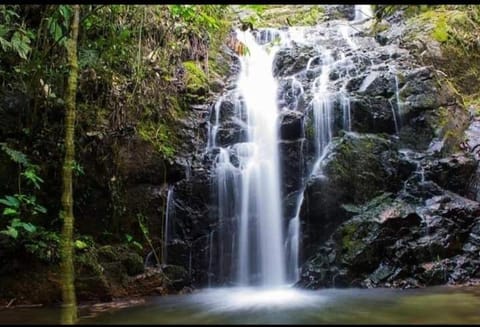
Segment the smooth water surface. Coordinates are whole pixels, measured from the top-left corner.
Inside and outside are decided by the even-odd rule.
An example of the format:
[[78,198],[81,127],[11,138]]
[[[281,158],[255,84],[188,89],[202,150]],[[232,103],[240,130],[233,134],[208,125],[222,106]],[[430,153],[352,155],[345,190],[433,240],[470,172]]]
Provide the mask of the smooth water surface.
[[[202,290],[192,294],[148,298],[144,304],[128,308],[103,312],[95,315],[85,312],[80,314],[82,324],[112,323],[119,324],[236,324],[308,324],[331,323],[480,323],[480,289],[463,289],[444,287],[410,290],[374,289],[329,289],[314,291],[299,290],[287,287],[278,289],[238,288],[223,288]],[[0,323],[57,323],[59,318],[59,309],[13,309],[0,311]]]

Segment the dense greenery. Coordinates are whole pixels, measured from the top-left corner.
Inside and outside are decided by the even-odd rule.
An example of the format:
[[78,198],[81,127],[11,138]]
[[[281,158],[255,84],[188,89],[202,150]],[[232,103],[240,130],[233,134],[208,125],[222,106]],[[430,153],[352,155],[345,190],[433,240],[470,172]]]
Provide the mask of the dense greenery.
[[[119,166],[118,145],[126,139],[137,139],[152,145],[153,149],[168,162],[173,159],[179,143],[177,123],[191,103],[199,103],[208,99],[211,80],[224,76],[229,68],[227,63],[216,60],[221,54],[220,48],[230,30],[229,6],[223,5],[158,5],[154,6],[126,5],[81,5],[77,48],[78,62],[78,83],[70,93],[76,100],[75,160],[70,156],[68,167],[73,173],[74,210],[77,222],[85,218],[94,198],[91,185],[99,182],[99,173],[115,174]],[[65,154],[65,107],[67,103],[69,64],[67,48],[74,11],[70,5],[0,5],[0,114],[3,118],[0,122],[0,242],[6,251],[1,260],[14,257],[21,262],[30,260],[57,265],[60,261],[61,230],[64,216],[59,217],[63,159]],[[82,223],[74,224],[74,244],[77,255],[96,247],[98,243],[123,242],[143,257],[152,250],[160,263],[155,247],[160,246],[151,239],[146,216],[132,214],[133,229],[100,228],[97,235],[83,235],[79,228],[87,232],[91,230]],[[107,177],[104,185],[110,189],[112,210],[107,213],[112,216],[98,218],[107,225],[114,224],[117,215],[129,215],[121,208],[124,180]],[[95,151],[104,166],[99,169],[89,158]],[[4,266],[3,273],[13,273],[14,265]]]
[[[476,5],[419,5],[415,6],[407,5],[374,5],[377,20],[372,30],[379,31],[382,25],[381,20],[401,12],[410,26],[417,26],[408,32],[405,37],[412,40],[419,39],[425,46],[418,51],[420,61],[433,65],[447,77],[446,82],[457,89],[458,95],[462,96],[467,105],[471,103],[477,103],[480,95],[476,86],[480,73],[480,7]],[[428,46],[428,40],[433,40],[439,43],[442,53],[442,61],[436,56],[423,55]]]

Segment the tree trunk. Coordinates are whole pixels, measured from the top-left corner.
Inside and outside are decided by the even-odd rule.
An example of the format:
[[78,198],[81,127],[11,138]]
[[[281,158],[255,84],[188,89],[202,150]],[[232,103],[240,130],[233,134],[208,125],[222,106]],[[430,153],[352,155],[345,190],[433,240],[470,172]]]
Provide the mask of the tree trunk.
[[73,205],[72,171],[74,160],[74,137],[77,83],[78,72],[77,53],[77,44],[79,24],[80,9],[80,5],[73,5],[73,19],[71,25],[71,34],[66,46],[67,48],[68,64],[70,68],[65,95],[66,112],[65,113],[65,155],[63,167],[63,188],[61,201],[62,205],[61,217],[63,221],[61,251],[62,291],[63,305],[61,322],[64,324],[74,324],[77,320],[77,309],[74,282],[73,251],[73,228],[74,224]]

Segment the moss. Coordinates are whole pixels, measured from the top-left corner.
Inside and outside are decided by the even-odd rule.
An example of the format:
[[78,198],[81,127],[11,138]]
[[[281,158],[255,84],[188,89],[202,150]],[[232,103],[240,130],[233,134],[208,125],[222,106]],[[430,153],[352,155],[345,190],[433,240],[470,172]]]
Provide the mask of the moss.
[[282,6],[278,5],[262,6],[268,8],[260,8],[260,10],[255,10],[250,5],[240,6],[244,9],[250,9],[250,13],[243,21],[251,23],[255,27],[280,27],[290,25],[295,26],[316,25],[322,18],[325,10],[323,6],[317,5],[294,5]]
[[171,125],[164,123],[155,123],[151,121],[141,122],[137,127],[137,131],[139,136],[144,140],[149,142],[153,145],[156,150],[165,156],[165,158],[172,159],[176,152],[176,148],[177,138],[176,134]]
[[440,15],[437,20],[434,28],[431,35],[436,40],[440,42],[444,42],[448,40],[448,31],[447,20],[445,16],[444,15]]
[[377,34],[385,31],[388,30],[389,26],[389,24],[385,22],[378,22],[376,21],[375,23],[371,25],[370,32],[369,34],[371,35],[375,35]]
[[353,223],[347,223],[343,226],[342,231],[342,248],[344,252],[345,250],[345,255],[346,257],[350,257],[356,253],[359,248],[362,244],[360,240],[355,236],[355,232],[357,231],[357,226]]
[[186,71],[185,77],[185,81],[188,94],[196,97],[205,95],[209,88],[208,78],[203,70],[199,66],[195,61],[187,61],[182,63]]

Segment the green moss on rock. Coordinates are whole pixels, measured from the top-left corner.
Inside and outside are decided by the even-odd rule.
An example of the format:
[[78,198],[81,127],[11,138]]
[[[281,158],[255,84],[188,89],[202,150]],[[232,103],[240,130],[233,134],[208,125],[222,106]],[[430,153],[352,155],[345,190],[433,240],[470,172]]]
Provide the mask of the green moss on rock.
[[197,62],[193,61],[187,61],[182,63],[185,70],[185,81],[186,85],[187,97],[197,102],[203,100],[209,89],[209,84],[208,79],[204,71],[199,66]]

